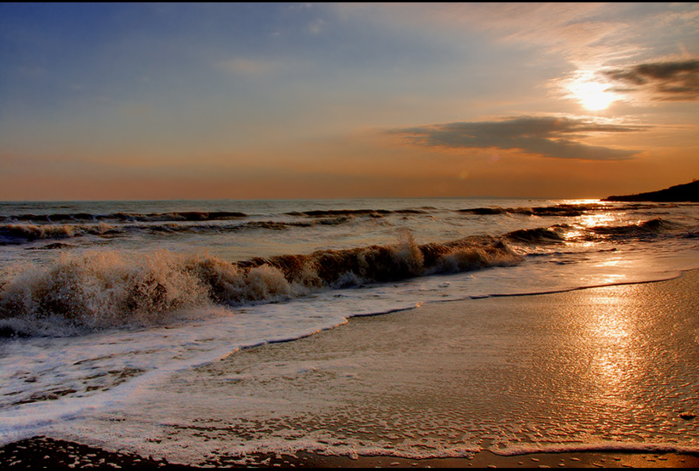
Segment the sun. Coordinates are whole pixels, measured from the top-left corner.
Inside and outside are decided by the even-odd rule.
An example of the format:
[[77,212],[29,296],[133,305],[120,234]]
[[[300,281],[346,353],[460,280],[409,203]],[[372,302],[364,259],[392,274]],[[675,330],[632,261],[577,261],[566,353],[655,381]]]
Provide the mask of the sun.
[[572,97],[578,101],[586,109],[594,111],[603,110],[609,107],[611,103],[616,100],[616,96],[607,90],[607,85],[594,81],[581,80],[573,83],[570,87]]
[[589,110],[596,111],[605,109],[615,100],[611,94],[602,92],[592,92],[580,97],[580,101],[583,106]]
[[586,108],[594,111],[606,109],[614,100],[615,98],[613,94],[605,91],[603,84],[593,83],[588,83],[583,85],[578,93],[578,98],[581,104]]

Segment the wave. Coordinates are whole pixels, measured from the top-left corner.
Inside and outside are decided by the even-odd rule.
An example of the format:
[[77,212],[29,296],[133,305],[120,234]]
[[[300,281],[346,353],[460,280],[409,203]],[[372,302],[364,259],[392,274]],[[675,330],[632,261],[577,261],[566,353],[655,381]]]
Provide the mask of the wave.
[[512,208],[490,207],[482,207],[456,210],[461,213],[479,215],[490,215],[507,214],[531,216],[553,216],[576,217],[590,211],[604,210],[608,212],[609,208],[599,204],[584,204],[580,205],[560,204],[559,205],[540,207],[522,207]]
[[41,215],[29,214],[24,214],[13,216],[0,216],[0,222],[27,222],[46,223],[69,222],[94,222],[105,221],[122,222],[126,221],[137,222],[182,221],[209,221],[239,219],[249,217],[246,213],[241,212],[221,211],[214,211],[210,212],[200,211],[180,211],[176,212],[154,213],[130,213],[120,212],[108,214],[74,213]]
[[564,231],[568,226],[558,225],[547,228],[524,229],[511,232],[505,235],[505,237],[508,241],[528,244],[529,245],[545,245],[566,242]]
[[143,231],[151,233],[169,233],[190,232],[195,233],[218,232],[233,232],[243,230],[265,229],[280,231],[298,227],[333,226],[351,222],[351,218],[343,217],[327,218],[310,221],[253,221],[231,224],[208,224],[185,222],[143,223],[114,225],[101,222],[93,224],[45,224],[23,223],[0,224],[0,245],[13,245],[43,239],[57,239],[86,236],[84,235],[110,236],[132,232]]
[[373,209],[359,209],[357,210],[319,210],[297,211],[287,212],[286,215],[299,216],[319,217],[336,216],[360,216],[381,217],[395,212],[391,210]]
[[[572,217],[579,216],[586,211],[605,210],[609,210],[608,206],[600,204],[586,204],[582,205],[560,204],[559,205],[540,207],[521,207],[513,208],[491,207],[483,207],[462,209],[454,210],[458,213],[480,215],[517,214],[523,215],[550,216],[568,216]],[[366,216],[378,218],[393,214],[429,214],[436,209],[428,206],[419,208],[408,208],[396,210],[370,209],[315,210],[287,212],[286,215],[298,216],[317,217],[340,216]]]
[[621,226],[595,226],[588,229],[591,233],[613,239],[644,238],[653,238],[665,234],[674,234],[686,229],[686,226],[660,218],[654,218],[654,219],[643,221],[639,223]]
[[94,224],[11,224],[0,225],[0,236],[4,237],[3,243],[19,243],[21,239],[30,240],[56,238],[65,238],[82,236],[87,234],[100,235],[110,235],[122,232],[122,230],[113,225],[101,222]]
[[[291,222],[269,221],[253,221],[231,225],[209,224],[181,224],[172,222],[163,224],[133,225],[123,226],[126,231],[145,231],[153,233],[160,233],[165,232],[169,233],[180,232],[231,232],[254,229],[265,229],[281,231],[296,227],[311,227],[315,225],[316,221],[309,222]],[[333,221],[317,221],[320,224],[333,224]]]
[[577,217],[587,213],[617,211],[620,212],[633,210],[635,211],[645,209],[656,209],[660,207],[672,208],[678,206],[674,204],[646,204],[638,203],[618,205],[611,206],[607,204],[597,203],[586,203],[582,204],[557,204],[552,206],[532,207],[515,207],[511,208],[493,207],[483,207],[459,209],[457,213],[479,215],[499,215],[503,214],[508,215],[536,216],[543,217],[551,216],[564,217]]
[[425,206],[420,208],[407,208],[394,210],[378,209],[347,209],[294,211],[285,213],[286,215],[299,216],[305,216],[315,218],[321,217],[338,216],[352,217],[357,216],[366,216],[378,218],[393,214],[428,214],[437,209],[433,207]]
[[[224,221],[212,222],[193,220],[154,222],[134,222],[110,224],[103,222],[75,224],[48,224],[20,223],[0,224],[0,245],[17,245],[43,239],[65,239],[89,235],[107,238],[138,232],[154,234],[181,233],[223,233],[253,230],[283,231],[296,228],[306,228],[320,226],[335,226],[356,223],[355,214],[374,214],[366,210],[357,211],[334,210],[320,212],[310,211],[312,219],[289,221]],[[577,233],[581,240],[596,240],[602,239],[617,240],[649,239],[661,235],[688,238],[695,238],[697,231],[685,225],[660,218],[655,218],[634,224],[618,226],[603,225],[590,227],[581,227],[577,225],[557,224],[550,227],[544,227],[514,231],[502,237],[510,243],[530,245],[546,245],[565,242],[573,233]],[[513,209],[493,208],[475,208],[467,210],[459,210],[481,215],[512,214]],[[543,208],[537,215],[548,214],[557,211],[550,208]],[[60,248],[60,245],[51,244],[43,248]],[[399,210],[398,213],[427,210]],[[576,227],[575,231],[565,233],[572,227]],[[526,211],[518,207],[517,211]]]
[[209,255],[185,255],[159,251],[145,255],[108,250],[77,253],[63,252],[51,267],[17,266],[8,269],[0,281],[0,336],[42,335],[69,335],[99,329],[157,324],[168,320],[168,314],[180,309],[210,306],[217,304],[232,306],[289,300],[319,290],[398,280],[419,276],[481,269],[496,266],[507,266],[519,263],[522,257],[511,250],[502,240],[490,237],[471,238],[444,243],[417,245],[407,233],[397,245],[361,247],[347,250],[325,250],[306,255],[285,255],[234,263],[230,263]]
[[412,277],[443,273],[449,273],[481,269],[493,266],[504,266],[518,263],[522,258],[513,252],[502,240],[486,236],[475,237],[444,243],[416,244],[410,235],[404,235],[402,241],[397,245],[364,247],[351,249],[318,251],[308,255],[286,255],[255,259],[237,263],[238,267],[251,268],[268,265],[274,267],[282,271],[287,279],[306,285],[338,287],[362,283],[395,281]]
[[[83,212],[67,213],[37,214],[29,213],[13,215],[0,215],[0,223],[39,223],[43,224],[101,222],[196,222],[238,220],[249,218],[249,214],[238,211],[170,211],[152,213],[130,212],[96,213]],[[537,207],[514,207],[510,208],[494,207],[480,207],[454,210],[458,213],[480,215],[514,214],[532,216],[578,216],[586,212],[605,211],[622,211],[648,209],[656,209],[660,207],[676,207],[676,204],[664,203],[607,203],[591,202],[579,204],[559,204]],[[285,215],[315,218],[368,216],[378,218],[394,214],[415,215],[428,215],[436,211],[444,211],[431,206],[397,209],[322,209],[286,212]]]

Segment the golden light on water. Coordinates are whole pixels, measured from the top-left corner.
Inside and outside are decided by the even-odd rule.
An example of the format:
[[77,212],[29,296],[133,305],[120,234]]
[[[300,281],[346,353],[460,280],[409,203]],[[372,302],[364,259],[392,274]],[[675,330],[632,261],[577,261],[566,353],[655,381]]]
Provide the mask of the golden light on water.
[[[601,228],[614,226],[620,222],[617,214],[607,211],[601,211],[597,212],[585,212],[576,218],[575,223],[569,226],[565,233],[565,240],[576,240],[579,245],[585,247],[590,247],[598,243],[591,240],[584,241],[583,238],[589,233],[590,229],[596,227]],[[584,199],[576,200],[564,200],[562,204],[571,205],[591,205],[595,204],[601,207],[605,206],[598,203],[598,200]]]
[[612,214],[608,212],[602,212],[594,214],[585,214],[579,217],[579,223],[586,229],[597,227],[612,226],[618,222],[618,218],[617,218]]
[[610,287],[600,290],[586,292],[589,305],[596,307],[588,311],[587,336],[591,355],[589,372],[595,383],[599,385],[607,398],[623,398],[624,386],[632,374],[644,365],[636,352],[637,345],[635,319],[625,304],[615,292],[623,288]]

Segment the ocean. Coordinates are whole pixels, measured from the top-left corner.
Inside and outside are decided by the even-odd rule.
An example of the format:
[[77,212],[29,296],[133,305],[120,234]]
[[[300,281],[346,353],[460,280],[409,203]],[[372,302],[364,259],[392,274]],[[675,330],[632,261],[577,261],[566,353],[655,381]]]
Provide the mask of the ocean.
[[[328,440],[326,436],[299,433],[237,434],[234,444],[203,425],[205,417],[217,416],[232,430],[251,424],[274,408],[282,416],[290,410],[281,401],[269,402],[264,388],[265,378],[285,378],[291,383],[309,370],[306,362],[290,357],[254,370],[255,380],[245,389],[252,371],[220,373],[232,386],[226,400],[236,404],[227,415],[221,405],[221,381],[210,381],[211,404],[197,408],[202,417],[182,417],[169,398],[177,378],[198,377],[198,401],[206,402],[208,382],[193,373],[223,360],[234,362],[253,346],[298,341],[348,322],[352,317],[391,315],[396,320],[426,305],[471,299],[502,298],[671,279],[699,266],[699,204],[686,203],[648,203],[572,200],[460,198],[407,199],[90,202],[0,202],[0,445],[38,435],[49,435],[167,456],[191,463],[203,462],[216,450],[201,443],[224,443],[230,453],[303,449],[331,453],[384,453],[397,456],[430,457],[470,451],[486,437],[507,451],[512,429],[478,428],[478,424],[449,446],[425,447],[424,437],[389,444]],[[540,430],[526,450],[549,449],[561,438],[551,430]],[[314,408],[312,381],[304,399],[304,407]],[[163,430],[190,430],[186,433],[162,439]],[[420,358],[422,345],[417,341],[406,346]],[[326,395],[315,400],[326,405],[334,400]],[[514,453],[522,443],[512,441],[509,450]],[[336,358],[333,368],[349,368]]]

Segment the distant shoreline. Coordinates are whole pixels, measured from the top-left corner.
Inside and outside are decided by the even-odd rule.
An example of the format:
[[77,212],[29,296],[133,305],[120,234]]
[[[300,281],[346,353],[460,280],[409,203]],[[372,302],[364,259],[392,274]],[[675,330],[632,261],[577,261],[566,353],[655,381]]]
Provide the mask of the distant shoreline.
[[637,202],[699,202],[699,181],[694,181],[690,183],[673,186],[669,188],[657,191],[630,195],[610,196],[601,201]]

